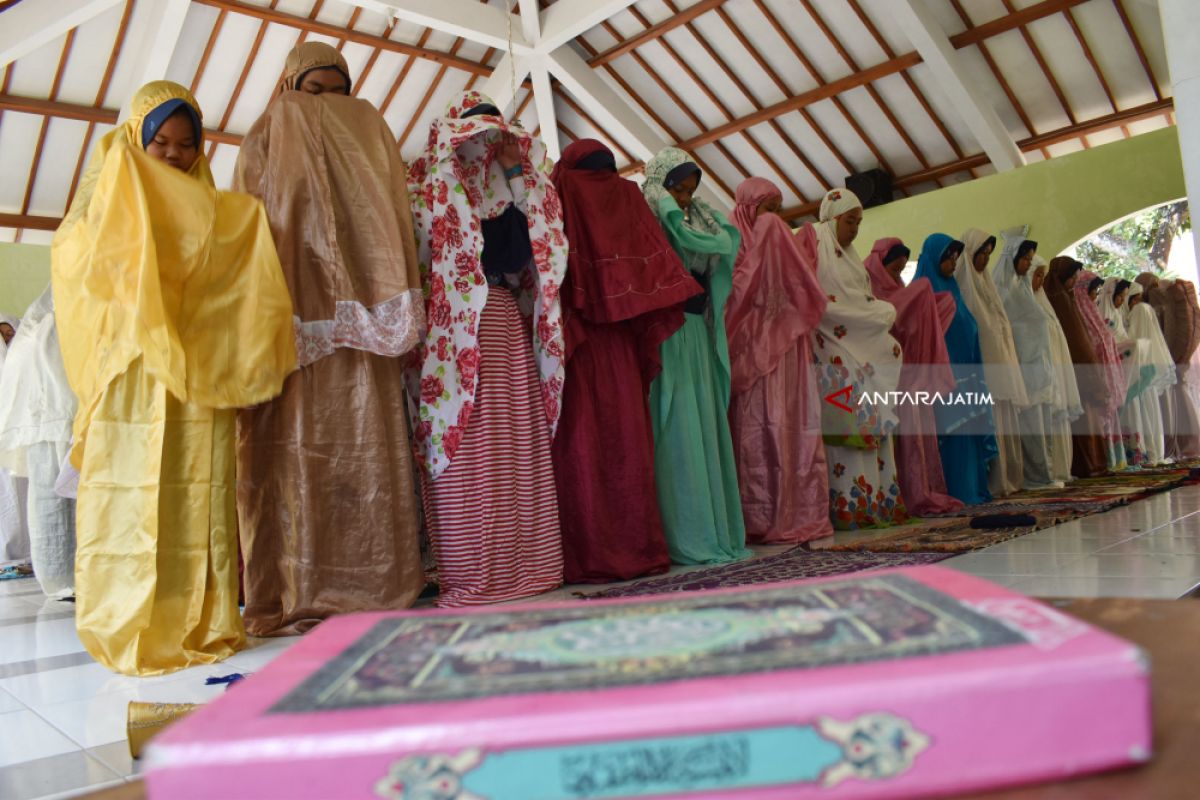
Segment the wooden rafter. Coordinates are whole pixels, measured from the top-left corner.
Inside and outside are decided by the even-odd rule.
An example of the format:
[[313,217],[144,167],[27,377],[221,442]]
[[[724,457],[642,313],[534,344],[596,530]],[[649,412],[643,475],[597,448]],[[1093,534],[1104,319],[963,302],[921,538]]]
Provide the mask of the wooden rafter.
[[[1173,102],[1169,97],[1161,100],[1076,124],[1024,139],[1017,143],[1021,150],[1027,152],[1124,125],[1142,119],[1160,116],[1173,108]],[[929,169],[896,178],[892,185],[914,186],[971,169],[986,165],[989,161],[987,155],[981,153]],[[786,219],[792,220],[812,215],[819,209],[819,203],[809,203],[786,209],[780,213]]]
[[[383,51],[378,48],[374,48],[362,70],[354,84],[352,91],[352,96],[358,96],[369,75],[370,75],[379,58]],[[398,22],[398,19],[393,18],[382,35],[385,39],[390,38]]]
[[[51,121],[51,117],[43,117],[41,121],[21,207],[19,213],[23,215],[28,213],[34,189],[44,150],[45,143]],[[56,100],[61,87],[64,72],[67,65],[78,28],[71,28],[65,38],[50,91],[50,101]],[[14,241],[20,242],[22,232],[18,230]]]
[[608,64],[621,56],[631,52],[646,43],[660,39],[664,34],[678,27],[689,23],[700,16],[723,5],[726,0],[703,0],[683,11],[678,13],[630,38],[626,38],[619,35],[615,36],[618,44],[610,49],[592,56],[587,63],[593,68]]
[[[1010,84],[992,55],[987,43],[981,41],[978,45],[980,52],[991,72],[1000,85],[1011,105],[1029,134],[1036,135],[1037,131],[1023,106],[1020,102]],[[952,6],[965,26],[969,29],[973,24],[969,16],[959,0],[950,0]],[[1048,151],[1041,152],[1046,159],[1050,157]]]
[[[805,108],[799,108],[798,112],[809,127],[817,136],[827,149],[842,166],[847,173],[854,171],[848,159],[840,150],[817,119]],[[755,4],[790,50],[795,58],[803,64],[807,61],[807,57],[796,42],[771,12],[763,0],[754,0]],[[822,173],[805,158],[804,162],[816,176],[823,189],[827,189],[836,184],[836,180]],[[782,88],[785,97],[791,95],[791,88]],[[772,119],[772,124],[779,126],[777,120]],[[819,83],[821,79],[813,77]],[[814,70],[809,70],[811,76]]]
[[1113,0],[1115,8],[1135,50],[1147,78],[1153,90],[1156,100],[1162,100],[1163,98],[1158,81],[1154,73],[1142,43],[1133,26],[1124,4],[1123,0]]
[[[102,108],[109,89],[117,61],[124,44],[135,0],[126,0],[121,21],[114,41],[110,51],[110,55],[93,104],[94,108]],[[69,209],[72,202],[80,180],[86,159],[88,158],[91,141],[97,123],[89,122],[84,136],[68,193],[65,209]]]
[[[637,94],[611,63],[607,63],[602,66],[618,85],[638,105],[640,109],[662,129],[671,138],[678,141],[678,137],[674,134],[666,121]],[[693,153],[696,162],[705,172],[711,176],[716,184],[726,191],[729,196],[734,196],[727,186],[722,183],[719,177],[709,169],[697,154]],[[581,37],[577,41],[590,56],[594,56],[597,51],[587,42],[585,38]],[[622,38],[609,23],[604,23],[606,30],[617,39]],[[631,167],[635,171],[641,168],[641,163],[628,165],[621,174],[627,174]]]
[[[705,125],[651,66],[637,51],[631,51],[630,55],[634,60],[664,92],[672,101],[678,105],[697,127],[703,129]],[[653,111],[643,98],[631,88],[610,62],[603,67],[613,76],[639,107],[658,123],[672,140],[679,141],[679,137],[657,113]],[[693,150],[692,155],[708,176],[731,197],[734,193],[718,174],[703,164],[698,155]],[[713,142],[718,150],[745,177],[749,172],[721,142]],[[602,25],[614,38],[620,39],[621,35],[608,21]]]
[[210,32],[190,85],[191,92],[195,94],[203,77],[210,59],[227,17],[228,11],[221,8]]
[[[225,130],[238,102],[246,80],[257,59],[262,42],[270,23],[265,20],[260,20],[253,43],[225,108],[221,120],[217,127],[221,130]],[[218,143],[210,141],[207,156],[211,162]],[[278,0],[271,0],[268,8],[273,10],[277,6]]]
[[[713,104],[726,119],[733,119],[736,115],[720,99],[675,48],[671,46],[663,39],[660,43]],[[709,57],[718,65],[755,108],[761,108],[749,88],[728,66],[698,29],[689,21],[685,27],[701,46]],[[805,195],[784,170],[780,169],[764,148],[748,130],[744,135],[745,140],[765,164],[769,165],[783,182],[788,190],[801,199]],[[643,25],[649,22],[634,8],[629,9]],[[668,8],[675,14],[680,14],[679,10],[671,0],[664,0]],[[749,173],[743,170],[748,178]],[[720,8],[717,13],[723,13]]]
[[[737,132],[790,112],[798,110],[856,88],[908,69],[922,62],[916,51],[902,55],[794,96],[682,142],[678,146],[688,149],[711,143]],[[951,44],[957,49],[968,47],[1079,4],[1087,0],[1044,0],[1039,3],[1012,14],[972,28],[950,37]]]
[[[957,157],[961,158],[965,155],[959,143],[908,71],[899,73],[909,89],[922,107],[926,115],[934,124],[945,139]],[[872,36],[886,57],[890,59],[895,57],[895,52],[872,20],[862,8],[859,0],[849,0],[852,9],[860,21]]]
[[[1045,58],[1040,48],[1034,40],[1029,30],[1025,25],[1020,25],[1019,30],[1021,35],[1063,109],[1069,121],[1074,126],[1078,121],[1061,85],[1057,79]],[[1010,15],[1016,14],[1016,9],[1011,0],[1001,0]]]
[[[17,96],[0,93],[0,111],[12,110],[16,112],[84,121],[107,125],[116,125],[119,115],[117,111],[103,108]],[[236,134],[205,128],[203,138],[214,140],[222,144],[240,145],[243,137]]]
[[313,19],[307,19],[264,7],[256,6],[234,0],[192,0],[193,2],[272,22],[304,32],[338,38],[344,36],[348,41],[423,59],[474,74],[487,75],[491,69],[479,63],[431,49],[412,45],[323,22]]
[[[1109,83],[1072,10],[1068,9],[1064,14],[1071,28],[1074,35],[1104,92],[1114,113],[1119,110],[1119,105]],[[1120,126],[1125,138],[1129,138],[1131,134],[1128,126]],[[1087,139],[1083,138],[1084,147],[1088,146]]]
[[[853,73],[860,72],[860,66],[847,50],[810,0],[801,0],[801,4],[827,40],[834,48]],[[873,84],[865,84],[864,88],[876,103],[923,167],[928,166],[928,162],[924,155],[898,120]],[[871,151],[881,166],[890,173],[895,172],[869,135],[846,109],[843,113],[855,131]],[[839,97],[836,102],[844,109]]]
[[[432,79],[421,101],[411,114],[408,123],[397,140],[397,146],[402,149],[418,120],[423,114],[430,101],[436,92],[448,69],[445,65],[442,65]],[[456,54],[465,40],[459,38],[450,49],[451,54]]]
[[604,135],[608,139],[616,153],[622,160],[629,161],[634,160],[629,152],[622,147],[620,143],[609,137],[591,115],[586,112],[570,95],[559,86],[555,94],[561,101],[594,130]]

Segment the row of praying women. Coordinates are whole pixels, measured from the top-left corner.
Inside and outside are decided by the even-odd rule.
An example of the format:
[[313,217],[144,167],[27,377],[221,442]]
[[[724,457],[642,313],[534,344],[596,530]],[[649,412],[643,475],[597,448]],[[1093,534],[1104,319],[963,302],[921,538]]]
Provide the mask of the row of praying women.
[[[154,674],[226,658],[253,636],[302,633],[334,613],[412,606],[432,576],[444,607],[529,597],[567,582],[604,582],[660,573],[673,564],[723,563],[748,556],[747,543],[795,543],[830,535],[834,528],[884,527],[1071,476],[1071,440],[1096,435],[1101,470],[1122,408],[1106,393],[1080,426],[1082,388],[1067,383],[1092,336],[1074,302],[1067,275],[1051,266],[1042,299],[1031,243],[1013,245],[992,277],[985,270],[995,239],[979,232],[927,239],[910,286],[898,276],[910,252],[897,240],[880,241],[865,266],[853,247],[863,209],[852,192],[834,189],[821,202],[818,222],[793,233],[777,214],[781,193],[764,179],[743,183],[731,221],[697,195],[704,174],[682,151],[668,147],[647,164],[643,189],[618,175],[612,153],[598,141],[578,141],[552,169],[543,144],[471,90],[431,124],[424,149],[407,170],[380,112],[353,96],[353,78],[337,49],[307,42],[290,53],[280,90],[243,140],[231,193],[215,189],[204,153],[200,108],[186,88],[160,80],[138,91],[129,120],[101,140],[54,243],[52,287],[20,326],[50,398],[26,426],[0,416],[0,457],[28,474],[34,567],[47,592],[75,590],[79,638],[98,661],[122,673]],[[992,386],[999,405],[914,406],[873,400],[844,411],[819,398],[848,387],[853,396],[919,390],[983,394]],[[1049,345],[1041,351],[1016,344],[1034,322]],[[245,610],[238,608],[241,557]],[[1200,313],[1187,332],[1200,336]]]

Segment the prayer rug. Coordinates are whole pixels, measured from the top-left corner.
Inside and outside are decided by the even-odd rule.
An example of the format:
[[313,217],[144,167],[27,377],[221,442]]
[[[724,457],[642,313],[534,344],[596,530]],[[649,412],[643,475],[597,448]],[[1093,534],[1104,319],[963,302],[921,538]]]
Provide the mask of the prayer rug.
[[627,585],[596,592],[574,592],[576,596],[587,599],[632,597],[793,581],[868,570],[930,564],[951,557],[949,553],[888,553],[812,551],[797,547],[785,552],[723,565],[696,569],[678,574],[640,580]]
[[[1062,489],[1045,489],[1022,492],[999,501],[969,507],[952,515],[926,518],[913,524],[878,532],[858,540],[831,545],[828,549],[837,552],[926,553],[960,554],[989,547],[1042,529],[1106,511],[1194,481],[1195,477],[1188,467],[1153,471],[1141,471],[1077,480]],[[1034,525],[1009,528],[971,529],[971,518],[996,514],[1029,514],[1037,520]]]

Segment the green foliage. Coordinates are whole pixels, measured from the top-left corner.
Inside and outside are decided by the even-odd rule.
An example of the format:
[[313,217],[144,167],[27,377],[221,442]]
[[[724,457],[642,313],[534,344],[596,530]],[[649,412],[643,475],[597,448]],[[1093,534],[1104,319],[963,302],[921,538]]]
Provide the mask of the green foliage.
[[1191,230],[1191,222],[1186,200],[1150,209],[1123,220],[1080,244],[1076,249],[1076,257],[1097,274],[1107,277],[1116,277],[1132,280],[1140,273],[1148,271],[1166,276],[1167,264],[1172,243],[1179,233]]

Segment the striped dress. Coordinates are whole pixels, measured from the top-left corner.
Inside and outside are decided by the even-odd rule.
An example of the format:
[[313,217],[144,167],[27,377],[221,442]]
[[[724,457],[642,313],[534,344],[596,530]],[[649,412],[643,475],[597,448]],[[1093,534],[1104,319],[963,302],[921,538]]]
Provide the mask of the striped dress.
[[474,406],[466,431],[450,466],[435,481],[423,480],[425,506],[431,543],[437,564],[440,591],[437,603],[441,608],[509,601],[554,589],[563,583],[563,556],[551,452],[551,437],[531,345],[529,324],[521,315],[512,293],[504,287],[491,287],[479,321],[480,366]]

